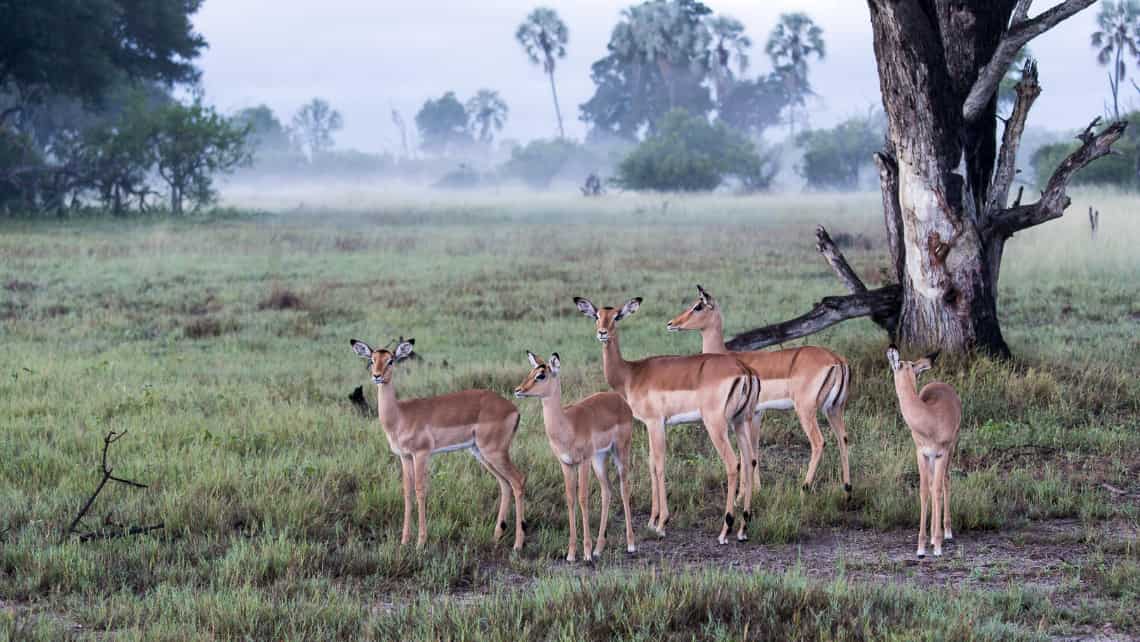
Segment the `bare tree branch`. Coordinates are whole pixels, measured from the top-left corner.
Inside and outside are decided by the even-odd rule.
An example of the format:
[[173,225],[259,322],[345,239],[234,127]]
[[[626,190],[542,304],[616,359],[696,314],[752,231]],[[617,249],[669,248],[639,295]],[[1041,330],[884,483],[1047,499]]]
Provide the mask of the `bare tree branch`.
[[1071,202],[1066,193],[1067,184],[1078,171],[1093,161],[1112,152],[1111,147],[1123,134],[1127,125],[1127,121],[1118,121],[1107,126],[1098,134],[1093,131],[1100,121],[1098,116],[1077,138],[1083,142],[1080,147],[1066,158],[1054,172],[1047,184],[1039,201],[1035,203],[1008,208],[990,218],[982,228],[982,234],[986,236],[999,235],[1006,239],[1016,232],[1060,217]]
[[1026,60],[1022,73],[1022,77],[1016,86],[1016,98],[1010,118],[1006,122],[994,177],[991,186],[989,199],[982,219],[1002,210],[1007,206],[1010,188],[1016,175],[1016,159],[1029,111],[1033,103],[1042,91],[1038,82],[1037,63],[1033,60]]
[[878,152],[872,155],[879,170],[884,214],[884,220],[888,241],[888,246],[894,271],[894,276],[897,282],[902,282],[903,275],[905,270],[905,246],[903,242],[901,207],[898,200],[899,190],[898,169],[897,160],[888,152]]
[[741,333],[725,344],[730,351],[744,351],[755,350],[816,333],[847,319],[869,316],[896,317],[901,305],[901,288],[897,284],[846,296],[826,297],[807,313],[790,320]]
[[1010,28],[1003,37],[990,61],[982,68],[963,105],[963,117],[967,122],[973,121],[982,115],[1019,50],[1032,39],[1042,34],[1078,12],[1094,4],[1096,0],[1065,0],[1031,19],[1027,19],[1028,2],[1019,2],[1014,8],[1014,18],[1022,17],[1015,22],[1011,20]]
[[[147,485],[113,476],[113,469],[107,464],[107,457],[110,446],[124,436],[127,432],[118,433],[111,430],[104,438],[101,463],[103,477],[91,495],[63,533],[63,540],[77,532],[76,528],[91,508],[100,493],[109,481],[114,481],[138,488],[147,488]],[[149,526],[136,526],[125,529],[120,527],[80,534],[80,541],[85,542],[94,539],[115,537],[132,534],[143,533],[163,528],[163,523]]]
[[842,253],[835,244],[826,230],[822,225],[817,225],[816,232],[817,243],[816,248],[822,254],[838,277],[842,281],[849,291],[855,294],[868,291],[866,286],[850,266]]
[[1010,23],[1010,28],[1017,26],[1028,19],[1028,12],[1033,0],[1018,0],[1012,12]]

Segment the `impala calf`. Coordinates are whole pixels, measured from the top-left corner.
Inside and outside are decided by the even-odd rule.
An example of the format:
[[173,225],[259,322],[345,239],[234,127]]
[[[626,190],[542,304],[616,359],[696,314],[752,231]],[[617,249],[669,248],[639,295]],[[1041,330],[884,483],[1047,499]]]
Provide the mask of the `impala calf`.
[[646,425],[649,441],[652,496],[649,527],[662,536],[669,516],[665,484],[665,425],[702,421],[726,469],[727,481],[724,523],[718,541],[725,545],[729,530],[733,528],[738,478],[744,498],[744,511],[737,535],[739,541],[745,540],[752,490],[751,475],[740,476],[739,462],[728,439],[729,425],[736,429],[743,461],[750,461],[752,457],[749,422],[761,385],[755,373],[732,356],[726,355],[659,356],[628,362],[621,355],[618,338],[618,322],[636,312],[642,299],[632,298],[619,309],[611,307],[597,308],[587,299],[574,297],[575,304],[582,313],[595,321],[596,338],[602,343],[604,377],[611,388],[625,399],[635,416]]
[[532,370],[514,392],[516,398],[535,397],[541,398],[545,430],[553,453],[560,462],[564,478],[569,524],[569,539],[567,561],[574,561],[576,556],[575,487],[581,508],[583,535],[583,560],[591,561],[591,548],[588,512],[588,469],[591,465],[601,487],[601,510],[599,530],[593,556],[598,558],[604,549],[611,496],[611,487],[605,465],[607,455],[612,459],[617,471],[624,514],[628,553],[636,552],[630,509],[630,499],[626,476],[629,465],[633,413],[620,394],[612,392],[596,393],[566,407],[561,406],[560,359],[556,352],[546,363],[528,350],[527,354]]
[[426,543],[426,500],[428,463],[433,454],[467,449],[498,481],[501,492],[499,510],[494,533],[497,540],[507,528],[506,518],[509,507],[509,497],[513,492],[515,507],[515,529],[514,550],[521,550],[524,541],[523,498],[525,476],[515,468],[510,459],[509,449],[518,426],[520,414],[513,403],[488,390],[468,390],[427,398],[398,400],[393,384],[394,366],[412,355],[414,340],[400,341],[393,353],[385,349],[375,350],[364,342],[352,339],[350,343],[354,352],[368,361],[371,376],[378,389],[378,416],[392,452],[400,458],[403,473],[404,517],[401,544],[407,544],[410,539],[413,488],[418,510],[418,547]]
[[919,470],[920,522],[916,555],[921,559],[926,554],[926,525],[928,502],[934,504],[931,519],[931,542],[934,556],[941,556],[943,540],[953,540],[949,503],[950,493],[949,470],[957,442],[962,413],[962,403],[956,391],[947,384],[935,381],[925,385],[920,392],[916,392],[917,376],[931,368],[937,353],[914,362],[901,361],[897,348],[892,345],[887,350],[887,358],[892,370],[901,412],[911,432],[916,448],[916,456]]
[[[849,369],[846,361],[837,354],[820,347],[805,346],[792,349],[730,353],[755,371],[763,382],[751,427],[754,453],[759,454],[760,423],[764,410],[794,410],[811,446],[811,456],[803,485],[805,490],[811,487],[823,452],[824,440],[818,421],[818,413],[824,413],[836,438],[840,454],[842,482],[845,493],[850,495],[851,489],[846,428],[843,415],[849,391]],[[727,353],[723,330],[723,315],[720,306],[711,294],[698,285],[698,299],[682,313],[667,323],[668,331],[697,330],[702,334],[702,353]],[[758,461],[753,458],[754,484],[759,485]]]

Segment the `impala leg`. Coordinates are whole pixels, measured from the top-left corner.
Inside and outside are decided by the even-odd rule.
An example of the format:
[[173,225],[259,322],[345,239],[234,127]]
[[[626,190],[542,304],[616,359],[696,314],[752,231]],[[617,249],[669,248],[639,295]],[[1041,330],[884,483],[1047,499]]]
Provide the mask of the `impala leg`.
[[727,544],[727,534],[732,527],[734,522],[733,512],[739,472],[739,461],[733,451],[727,435],[727,426],[723,418],[705,418],[705,426],[713,444],[725,466],[727,479],[724,522],[718,540],[722,544]]
[[808,438],[811,446],[811,456],[803,487],[804,492],[809,490],[813,484],[818,465],[823,454],[824,440],[816,418],[817,410],[813,407],[803,407],[797,406],[796,410],[801,426]]
[[916,450],[916,455],[919,473],[920,518],[917,549],[916,556],[920,558],[924,557],[926,553],[926,527],[928,508],[928,499],[930,490],[928,466],[925,457],[922,455],[921,450]]
[[[733,424],[740,456],[740,466],[745,467],[751,458],[745,456],[746,451],[750,450],[752,441],[750,423],[741,421]],[[751,479],[752,476],[749,470],[741,470],[738,479],[738,487],[736,491],[735,503],[738,507],[742,502],[744,498],[745,482],[746,478]]]
[[632,553],[636,552],[631,515],[630,500],[630,493],[626,479],[628,467],[629,455],[628,443],[625,447],[617,451],[614,457],[619,479],[619,483],[625,521],[625,527],[627,543],[627,552]]
[[760,410],[755,413],[750,422],[750,426],[752,441],[752,456],[751,465],[753,472],[753,480],[754,490],[758,490],[761,482],[758,465],[758,461],[761,450],[760,446],[761,428],[761,424],[764,410]]
[[525,539],[524,499],[525,481],[525,476],[514,466],[509,457],[509,453],[505,450],[501,452],[491,452],[483,451],[483,455],[494,469],[507,479],[512,491],[515,502],[515,535],[514,550],[522,550]]
[[405,545],[409,543],[411,536],[411,525],[414,496],[414,466],[412,457],[408,456],[401,456],[400,459],[402,471],[402,478],[404,502],[404,515],[401,539],[401,545]]
[[592,462],[594,473],[599,482],[601,490],[601,507],[599,528],[594,550],[594,558],[599,557],[604,549],[608,520],[609,507],[612,495],[612,490],[605,464],[606,455],[602,453],[593,455]]
[[845,423],[843,416],[843,408],[833,407],[831,411],[828,415],[828,422],[835,435],[840,454],[842,479],[844,491],[849,497],[852,489],[850,481],[850,475],[848,451],[848,442]]
[[426,515],[427,473],[430,453],[414,454],[413,460],[415,479],[415,490],[418,514],[418,531],[417,546],[422,548],[426,543],[427,538]]
[[[747,541],[747,527],[751,517],[751,508],[753,488],[753,475],[745,468],[739,472],[739,482],[743,496],[742,505],[743,513],[741,517],[737,534],[737,541]],[[744,433],[744,438],[739,440],[740,450],[740,462],[742,467],[753,460],[752,442],[750,420],[747,418],[739,420],[737,430],[738,435]]]
[[494,539],[497,541],[502,537],[507,527],[506,518],[509,508],[510,502],[511,490],[509,482],[481,456],[476,457],[483,466],[496,480],[500,488],[500,496],[499,509],[494,528]]
[[573,563],[576,559],[577,533],[576,520],[576,503],[577,499],[576,488],[577,478],[575,468],[566,464],[561,465],[564,480],[565,490],[565,498],[567,507],[569,526],[569,534],[568,549],[566,560]]
[[943,512],[943,541],[953,541],[953,534],[951,524],[950,491],[950,469],[952,462],[952,454],[953,450],[953,446],[945,455],[946,463],[942,480],[943,502],[942,508]]
[[647,427],[651,456],[651,474],[655,482],[654,489],[656,500],[654,514],[656,518],[656,524],[651,516],[650,527],[660,536],[664,536],[665,532],[664,528],[669,516],[665,479],[666,443],[664,420],[657,419],[647,423]]
[[589,472],[590,464],[588,459],[583,459],[578,466],[578,497],[582,520],[583,552],[583,560],[588,562],[592,560],[592,545],[589,521]]
[[944,452],[938,457],[934,458],[932,463],[934,469],[931,476],[931,492],[933,509],[931,526],[933,553],[937,557],[942,556],[943,530],[942,512],[945,508],[942,500],[943,496],[943,482],[945,475],[947,459]]

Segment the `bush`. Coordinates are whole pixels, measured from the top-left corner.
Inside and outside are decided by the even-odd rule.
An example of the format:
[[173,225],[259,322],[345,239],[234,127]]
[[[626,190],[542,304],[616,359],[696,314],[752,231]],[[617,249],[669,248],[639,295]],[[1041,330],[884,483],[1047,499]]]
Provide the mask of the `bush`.
[[766,189],[775,173],[775,160],[769,156],[762,156],[750,140],[721,123],[711,124],[702,116],[692,116],[683,110],[673,110],[663,118],[659,131],[638,145],[619,165],[614,183],[623,188],[665,191],[700,191],[716,189],[729,176],[737,178],[745,188],[752,190]]
[[[1140,110],[1122,116],[1130,124],[1121,139],[1113,145],[1113,154],[1095,160],[1072,177],[1070,185],[1105,185],[1131,189],[1140,188],[1140,124]],[[1079,147],[1079,142],[1061,142],[1040,146],[1032,156],[1031,161],[1038,186],[1044,188],[1052,174],[1065,158]]]
[[575,172],[582,174],[589,173],[596,160],[593,154],[580,144],[563,139],[537,139],[524,146],[517,146],[512,150],[510,160],[502,166],[501,171],[504,177],[520,180],[530,186],[539,189],[547,188],[559,174]]
[[885,128],[881,118],[850,118],[831,129],[806,131],[796,137],[796,142],[804,151],[802,162],[798,170],[807,182],[808,188],[853,190],[858,188],[861,171],[871,165],[873,153],[882,147],[885,133]]

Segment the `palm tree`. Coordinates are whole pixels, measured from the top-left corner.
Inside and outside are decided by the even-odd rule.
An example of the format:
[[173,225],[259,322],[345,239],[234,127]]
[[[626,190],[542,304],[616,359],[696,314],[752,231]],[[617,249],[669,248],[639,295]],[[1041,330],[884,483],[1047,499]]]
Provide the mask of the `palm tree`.
[[823,32],[806,13],[797,12],[788,14],[782,14],[779,21],[770,34],[766,46],[766,52],[772,60],[773,66],[785,79],[788,84],[790,99],[789,111],[791,132],[794,136],[795,122],[795,105],[804,105],[805,99],[811,92],[807,79],[808,67],[808,58],[813,55],[821,61],[825,56],[825,46],[822,36]]
[[733,79],[731,67],[734,60],[741,77],[746,73],[749,63],[748,49],[752,46],[751,40],[744,32],[744,25],[737,19],[723,15],[716,15],[705,21],[714,45],[710,65],[710,70],[715,80],[718,102],[723,103]]
[[1119,105],[1118,101],[1120,84],[1126,74],[1126,65],[1122,57],[1126,50],[1132,56],[1136,57],[1140,56],[1135,32],[1140,29],[1138,22],[1140,15],[1140,7],[1135,0],[1120,0],[1116,2],[1104,0],[1097,16],[1098,30],[1091,33],[1090,44],[1097,52],[1097,62],[1103,66],[1113,65],[1108,75],[1113,101],[1113,111],[1115,119],[1119,120]]
[[475,96],[467,101],[465,108],[471,123],[472,128],[479,132],[479,140],[484,143],[490,143],[493,137],[492,130],[501,131],[507,119],[509,108],[497,91],[486,89],[480,89]]
[[533,10],[518,27],[515,37],[523,48],[532,64],[542,65],[544,71],[549,77],[552,94],[558,125],[560,138],[565,138],[562,117],[560,111],[554,79],[555,64],[557,59],[565,58],[568,39],[568,28],[553,9],[540,7]]

